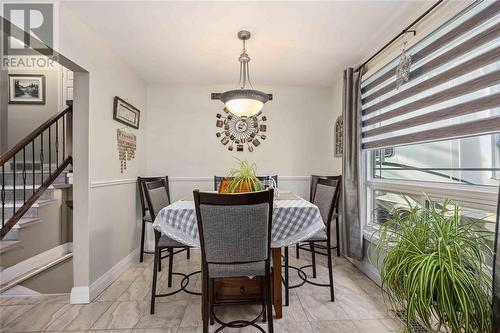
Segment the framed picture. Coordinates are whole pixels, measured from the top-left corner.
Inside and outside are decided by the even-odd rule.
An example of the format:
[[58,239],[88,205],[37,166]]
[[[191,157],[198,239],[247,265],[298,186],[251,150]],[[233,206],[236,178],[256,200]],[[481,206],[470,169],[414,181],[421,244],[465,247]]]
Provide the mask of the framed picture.
[[15,74],[9,74],[9,104],[38,104],[45,105],[45,90],[46,86],[45,79],[45,75],[37,75]]
[[113,119],[117,121],[137,129],[139,128],[140,116],[140,111],[136,108],[122,99],[115,95],[114,102],[114,108]]

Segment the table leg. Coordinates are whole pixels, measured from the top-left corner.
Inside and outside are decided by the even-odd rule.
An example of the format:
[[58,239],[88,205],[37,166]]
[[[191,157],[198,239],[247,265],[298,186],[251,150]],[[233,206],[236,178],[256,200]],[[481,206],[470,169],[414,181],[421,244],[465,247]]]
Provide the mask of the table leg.
[[282,291],[281,270],[282,272],[281,265],[281,248],[272,248],[273,268],[273,301],[276,317],[277,319],[282,318]]

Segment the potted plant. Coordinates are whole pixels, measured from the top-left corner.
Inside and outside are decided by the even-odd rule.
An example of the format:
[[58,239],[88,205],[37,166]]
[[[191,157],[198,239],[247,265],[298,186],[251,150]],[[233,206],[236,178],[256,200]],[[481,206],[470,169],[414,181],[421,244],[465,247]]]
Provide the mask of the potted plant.
[[259,191],[264,190],[264,186],[260,180],[256,176],[256,164],[250,162],[246,160],[241,160],[237,159],[240,165],[236,168],[232,168],[228,170],[228,175],[231,179],[228,187],[228,192],[233,193],[239,193]]
[[484,229],[485,221],[465,218],[457,205],[446,199],[442,205],[437,205],[428,200],[429,208],[413,204],[409,199],[405,198],[410,211],[394,210],[393,214],[380,228],[380,239],[376,247],[382,286],[394,311],[403,311],[405,315],[405,329],[411,332],[411,324],[418,320],[429,332],[438,332],[442,331],[455,333],[484,332],[491,332],[492,319],[491,298],[492,280],[487,258],[492,256],[491,244],[494,234]]

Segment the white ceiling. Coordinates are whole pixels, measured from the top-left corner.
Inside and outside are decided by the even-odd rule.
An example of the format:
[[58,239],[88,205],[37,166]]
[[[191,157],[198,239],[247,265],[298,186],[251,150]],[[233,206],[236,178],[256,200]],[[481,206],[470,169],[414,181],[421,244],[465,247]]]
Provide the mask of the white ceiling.
[[65,4],[106,41],[126,63],[148,82],[210,84],[237,84],[239,72],[238,56],[241,50],[241,44],[235,34],[242,29],[250,30],[253,36],[247,44],[247,51],[251,58],[250,71],[254,87],[258,88],[259,84],[311,85],[330,86],[343,68],[361,63],[431,5],[429,1],[341,1],[319,2],[304,1],[296,2],[190,2],[108,1],[104,2],[72,1]]

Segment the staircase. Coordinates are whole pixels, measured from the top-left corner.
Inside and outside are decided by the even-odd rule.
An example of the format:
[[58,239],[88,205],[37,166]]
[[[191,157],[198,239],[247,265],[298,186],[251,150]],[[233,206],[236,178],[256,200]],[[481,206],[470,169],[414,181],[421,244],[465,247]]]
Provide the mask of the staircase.
[[[15,146],[0,157],[0,217],[1,221],[0,238],[0,294],[22,283],[41,284],[32,281],[37,274],[51,276],[48,271],[72,257],[71,212],[66,203],[71,200],[71,184],[67,182],[72,163],[71,148],[71,135],[72,109],[71,104],[68,108],[48,120]],[[67,262],[64,266],[71,269]]]

